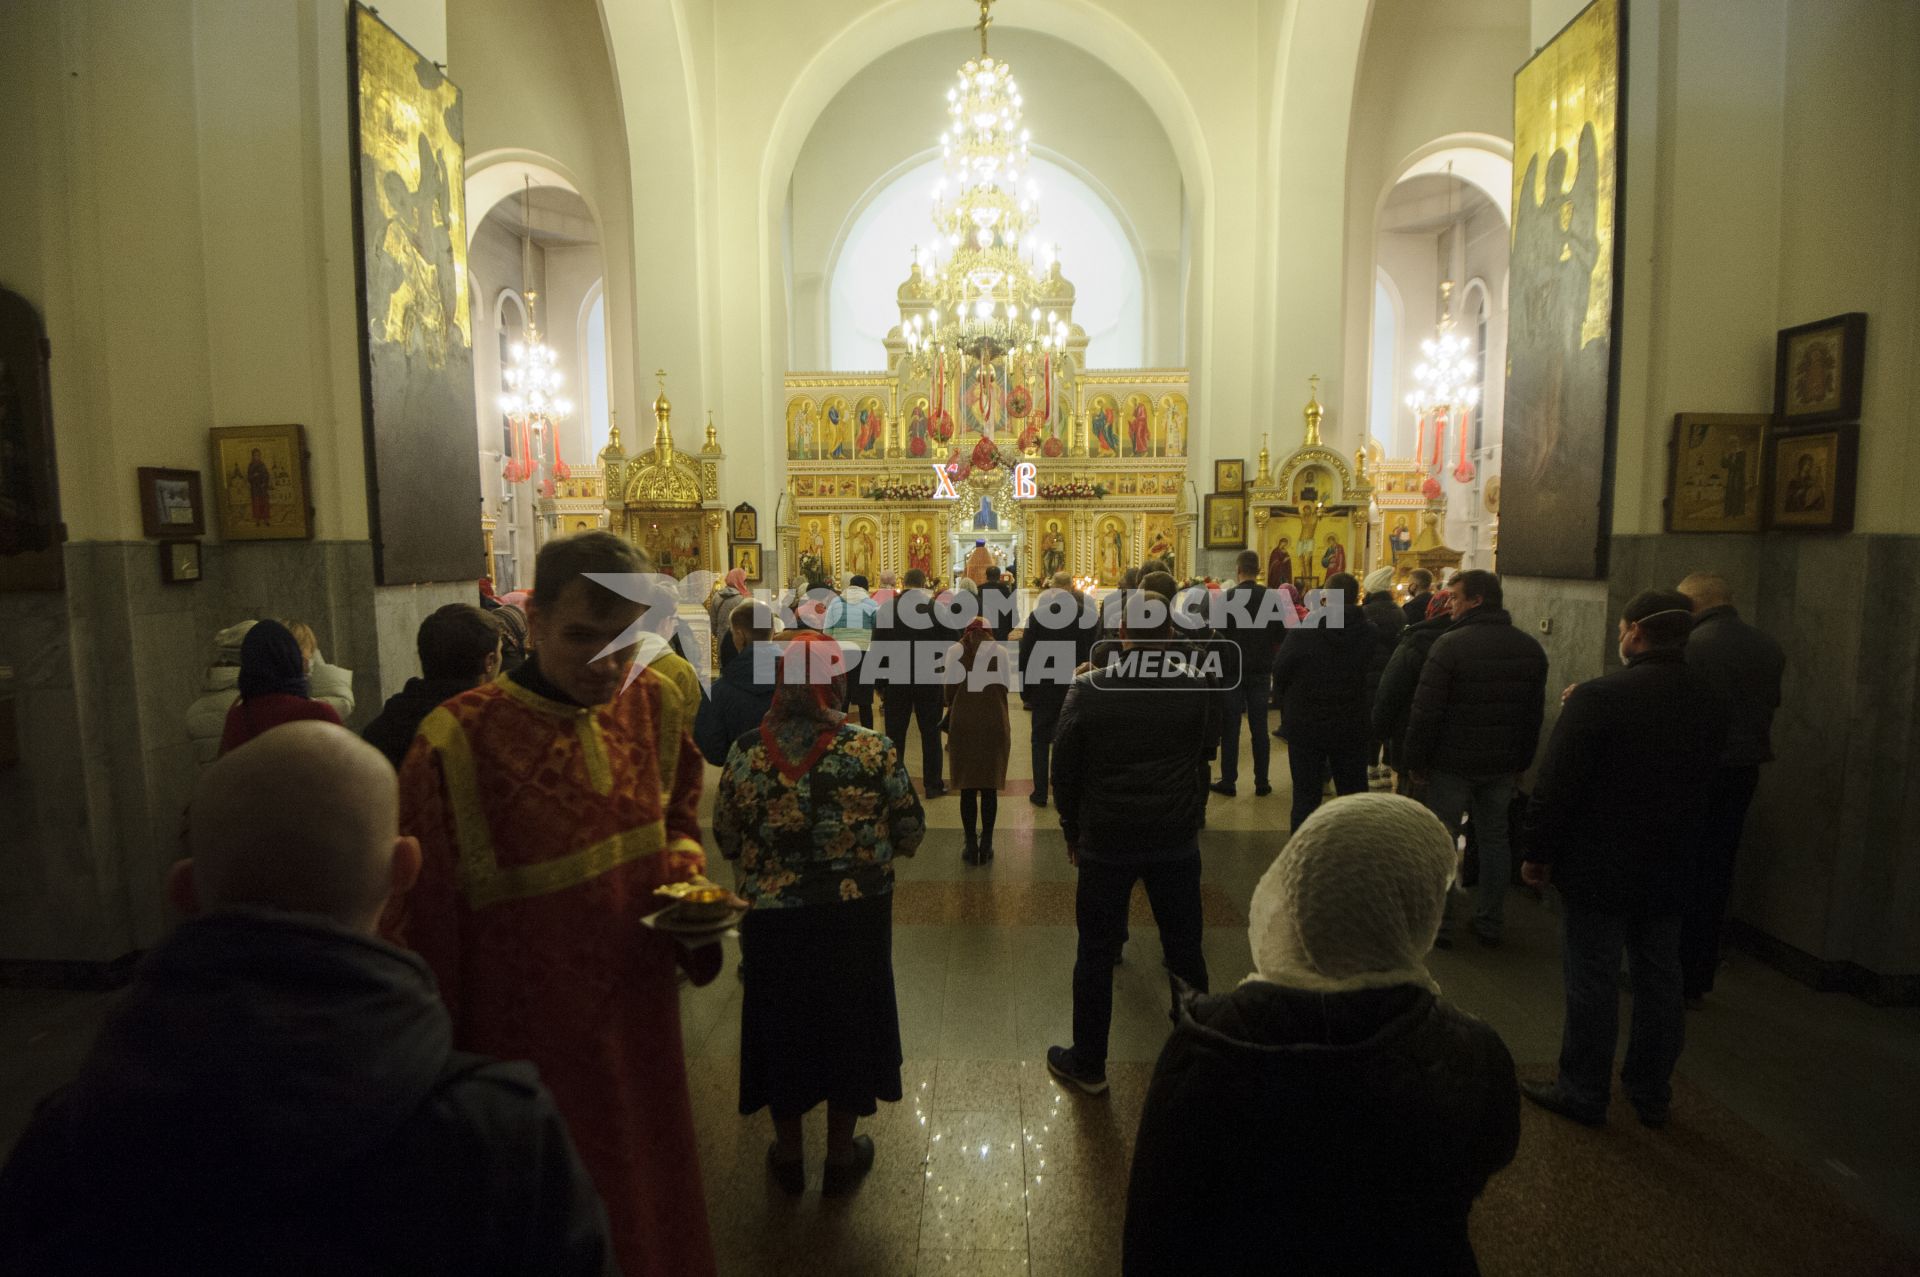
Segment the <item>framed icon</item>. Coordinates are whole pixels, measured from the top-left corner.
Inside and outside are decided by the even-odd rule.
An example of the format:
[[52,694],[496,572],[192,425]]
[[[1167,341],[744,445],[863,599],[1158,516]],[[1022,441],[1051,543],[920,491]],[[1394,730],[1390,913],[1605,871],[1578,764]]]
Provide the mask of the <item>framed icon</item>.
[[1677,413],[1669,446],[1670,459],[1665,507],[1665,531],[1681,533],[1756,533],[1762,530],[1767,417],[1760,415]]
[[1775,419],[1778,425],[1789,428],[1834,421],[1859,421],[1864,377],[1864,355],[1867,314],[1854,312],[1779,331],[1776,362]]
[[1222,494],[1237,494],[1244,489],[1244,459],[1218,460],[1214,461],[1215,491]]
[[313,520],[303,428],[297,425],[214,427],[209,432],[213,454],[221,536],[224,540],[305,539],[313,535]]
[[197,583],[202,576],[201,542],[197,540],[169,540],[160,545],[162,580],[167,583]]
[[193,470],[139,467],[137,477],[143,535],[150,538],[175,538],[204,536],[205,521],[200,472]]
[[731,513],[731,523],[730,540],[736,542],[757,542],[757,513],[750,504],[742,503],[734,508]]
[[758,543],[734,543],[729,548],[730,568],[741,570],[750,584],[760,582],[762,578],[762,565],[761,548]]
[[1243,493],[1208,494],[1204,497],[1205,545],[1206,549],[1241,549],[1246,547],[1247,503]]
[[1852,531],[1858,459],[1858,424],[1837,424],[1795,431],[1776,431],[1769,440],[1766,512],[1766,527],[1773,531],[1844,532]]

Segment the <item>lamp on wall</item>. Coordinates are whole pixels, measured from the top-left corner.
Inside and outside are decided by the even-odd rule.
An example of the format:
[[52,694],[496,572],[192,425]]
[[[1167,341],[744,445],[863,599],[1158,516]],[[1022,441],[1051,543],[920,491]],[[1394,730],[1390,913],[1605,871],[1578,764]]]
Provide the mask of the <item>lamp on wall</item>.
[[[1405,398],[1417,419],[1416,461],[1437,475],[1444,465],[1446,436],[1450,420],[1458,420],[1459,450],[1453,477],[1464,484],[1472,481],[1476,469],[1466,455],[1471,412],[1480,399],[1476,360],[1469,353],[1469,341],[1455,332],[1451,304],[1452,280],[1441,280],[1441,313],[1435,336],[1422,341],[1423,361],[1412,371],[1418,387]],[[1453,220],[1451,162],[1447,165],[1449,226]],[[1426,432],[1430,421],[1434,430],[1431,461],[1426,456]]]
[[513,483],[528,482],[538,470],[537,447],[542,434],[552,439],[553,457],[551,479],[566,480],[572,475],[560,452],[557,425],[571,414],[573,406],[560,392],[562,380],[554,350],[540,339],[537,315],[537,291],[531,287],[531,218],[529,178],[523,191],[523,292],[527,305],[528,330],[525,341],[514,343],[509,350],[510,364],[502,371],[504,389],[498,404],[509,420],[516,446],[503,467],[503,479]]

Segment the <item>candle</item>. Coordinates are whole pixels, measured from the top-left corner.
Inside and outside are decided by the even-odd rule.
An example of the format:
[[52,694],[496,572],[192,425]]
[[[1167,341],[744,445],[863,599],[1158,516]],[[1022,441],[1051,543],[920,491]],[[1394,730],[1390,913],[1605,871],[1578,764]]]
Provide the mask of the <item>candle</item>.
[[1418,465],[1424,455],[1425,432],[1427,417],[1426,412],[1417,412],[1417,435],[1416,446],[1413,455]]

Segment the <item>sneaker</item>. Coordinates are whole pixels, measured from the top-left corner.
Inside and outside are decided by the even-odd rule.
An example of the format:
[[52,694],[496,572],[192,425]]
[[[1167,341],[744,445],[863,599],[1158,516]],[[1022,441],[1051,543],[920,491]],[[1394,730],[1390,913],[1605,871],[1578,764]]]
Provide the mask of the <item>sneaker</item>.
[[861,1133],[852,1138],[853,1151],[851,1157],[840,1163],[830,1158],[825,1162],[822,1189],[823,1196],[836,1196],[850,1193],[872,1168],[875,1158],[875,1148],[871,1137]]
[[1523,1081],[1520,1090],[1528,1100],[1549,1111],[1589,1127],[1600,1127],[1606,1125],[1606,1116],[1604,1111],[1596,1113],[1581,1108],[1560,1090],[1557,1081],[1552,1083]]
[[1051,1074],[1088,1095],[1099,1095],[1106,1092],[1108,1084],[1103,1071],[1096,1073],[1082,1068],[1074,1057],[1071,1048],[1056,1046],[1048,1048],[1047,1065]]
[[767,1155],[767,1165],[770,1175],[781,1189],[791,1196],[800,1196],[804,1191],[804,1164],[802,1159],[796,1158],[790,1161],[784,1161],[778,1158],[778,1144],[769,1144]]
[[1211,792],[1224,796],[1233,797],[1236,793],[1236,788],[1234,784],[1226,781],[1218,781],[1209,786]]
[[1257,783],[1254,791],[1255,797],[1264,797],[1270,795],[1273,791],[1271,785],[1266,783]]

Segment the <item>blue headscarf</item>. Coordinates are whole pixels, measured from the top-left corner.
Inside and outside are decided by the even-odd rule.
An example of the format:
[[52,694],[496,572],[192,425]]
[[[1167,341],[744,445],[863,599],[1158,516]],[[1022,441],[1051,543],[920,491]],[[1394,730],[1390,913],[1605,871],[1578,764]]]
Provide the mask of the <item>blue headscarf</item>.
[[309,682],[303,655],[296,640],[287,628],[274,620],[261,620],[248,630],[241,643],[238,687],[242,700],[274,693],[310,697]]

